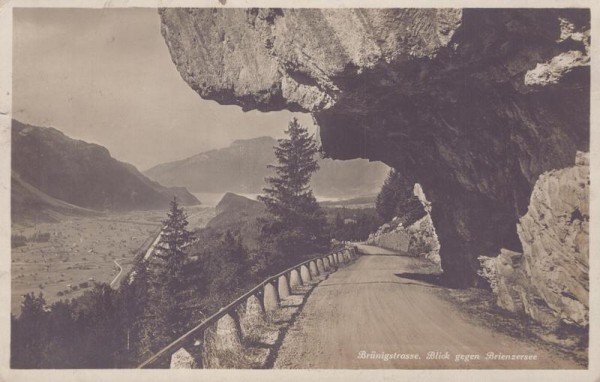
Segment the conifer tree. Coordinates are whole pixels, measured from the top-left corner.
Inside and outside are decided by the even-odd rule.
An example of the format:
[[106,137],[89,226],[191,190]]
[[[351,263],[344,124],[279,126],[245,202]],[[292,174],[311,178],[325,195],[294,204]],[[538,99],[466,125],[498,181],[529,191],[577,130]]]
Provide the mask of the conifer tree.
[[273,244],[275,250],[281,255],[287,257],[282,261],[287,262],[295,260],[304,255],[325,250],[329,242],[324,230],[326,222],[325,216],[311,190],[309,184],[312,174],[320,168],[314,157],[318,150],[314,137],[294,118],[290,122],[286,131],[288,138],[278,140],[278,146],[274,148],[278,164],[268,166],[275,171],[275,175],[267,178],[269,186],[263,189],[266,194],[258,197],[264,203],[273,220],[263,227],[263,239]]
[[142,342],[144,331],[147,318],[144,315],[148,308],[150,302],[149,295],[149,281],[146,262],[142,261],[135,266],[129,282],[123,283],[119,289],[119,295],[121,310],[121,326],[125,329],[126,344],[119,357],[123,365],[135,365],[140,360],[149,355],[148,349]]
[[13,320],[11,339],[11,367],[16,368],[40,368],[42,363],[42,356],[48,341],[47,338],[47,320],[46,301],[41,293],[36,297],[33,292],[23,296],[23,300],[21,304],[21,313],[18,320]]
[[156,255],[161,261],[153,278],[154,289],[153,294],[154,299],[148,312],[155,317],[150,325],[154,332],[154,343],[150,350],[154,350],[165,345],[186,329],[188,313],[184,305],[185,299],[184,267],[186,258],[185,249],[193,238],[191,233],[187,230],[188,220],[183,208],[179,207],[176,197],[171,202],[171,207],[164,222],[159,248]]
[[236,272],[235,276],[245,268],[246,264],[246,251],[243,245],[239,236],[236,236],[228,229],[223,236],[222,243],[222,256],[228,261],[235,265],[239,268]]
[[344,220],[341,215],[339,211],[338,213],[337,211],[335,221],[335,226],[337,230],[343,230],[345,223],[344,225]]
[[171,208],[167,215],[167,219],[163,221],[164,227],[162,233],[161,242],[167,246],[165,253],[160,255],[161,258],[166,259],[169,266],[177,268],[185,259],[186,255],[184,249],[192,241],[192,235],[187,229],[188,223],[186,214],[182,208],[180,208],[175,197],[170,204]]
[[405,222],[411,224],[426,214],[420,201],[413,193],[414,182],[410,181],[394,169],[391,169],[376,199],[376,210],[379,216],[385,221],[389,221],[398,216]]
[[393,169],[391,169],[388,174],[376,199],[376,210],[380,217],[385,221],[390,221],[395,215],[396,211],[396,207],[401,198],[405,197],[406,189],[402,183],[402,179],[397,171]]

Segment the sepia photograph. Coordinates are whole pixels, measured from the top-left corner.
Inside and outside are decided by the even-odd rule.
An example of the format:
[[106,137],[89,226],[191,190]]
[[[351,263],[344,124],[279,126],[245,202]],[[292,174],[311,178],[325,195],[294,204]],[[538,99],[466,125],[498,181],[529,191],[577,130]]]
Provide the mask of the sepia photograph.
[[590,371],[591,347],[590,283],[596,274],[590,272],[590,192],[592,97],[591,4],[551,8],[343,7],[253,7],[219,0],[207,6],[135,7],[26,6],[12,3],[7,49],[11,54],[10,87],[2,91],[10,106],[2,120],[5,124],[6,241],[10,246],[5,307],[7,373],[46,369],[149,369],[173,374],[177,369],[350,370],[569,370]]

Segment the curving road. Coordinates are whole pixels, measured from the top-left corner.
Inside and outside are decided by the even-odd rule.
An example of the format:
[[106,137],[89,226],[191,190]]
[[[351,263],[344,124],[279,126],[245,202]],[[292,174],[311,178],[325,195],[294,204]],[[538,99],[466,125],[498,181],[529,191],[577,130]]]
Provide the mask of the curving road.
[[115,284],[117,283],[123,272],[123,268],[122,267],[117,261],[118,260],[113,260],[114,264],[118,267],[120,271],[119,272],[113,280],[111,281],[110,286],[111,288],[115,288]]
[[[482,326],[458,310],[455,306],[438,296],[435,285],[396,275],[402,273],[418,273],[426,264],[422,259],[400,256],[390,256],[389,251],[366,246],[361,251],[373,254],[359,257],[356,262],[333,273],[316,287],[308,298],[302,311],[287,333],[278,352],[274,368],[395,368],[414,369],[457,368],[582,368],[577,364],[533,345],[527,341],[507,336]],[[485,360],[488,351],[496,354],[534,356],[538,360]],[[478,355],[481,359],[457,360],[457,355]],[[428,352],[437,352],[432,359],[427,359]],[[388,360],[381,359],[387,354]]]

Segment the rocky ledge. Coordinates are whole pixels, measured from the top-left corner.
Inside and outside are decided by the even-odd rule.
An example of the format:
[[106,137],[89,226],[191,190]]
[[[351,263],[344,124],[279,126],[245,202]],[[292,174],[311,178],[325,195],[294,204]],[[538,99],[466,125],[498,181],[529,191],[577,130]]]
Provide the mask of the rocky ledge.
[[518,252],[524,251],[516,229],[517,220],[526,213],[534,183],[543,172],[572,165],[577,150],[589,152],[589,46],[590,12],[583,9],[170,9],[160,10],[162,32],[174,62],[184,80],[203,98],[263,111],[287,110],[311,112],[319,125],[323,148],[328,156],[339,159],[364,158],[383,161],[422,186],[432,204],[432,217],[439,238],[442,266],[449,282],[464,286],[477,284],[478,256],[496,256],[502,248]]
[[534,187],[528,212],[521,218],[517,228],[523,249],[522,253],[502,249],[498,257],[480,257],[482,268],[481,274],[489,281],[499,306],[510,311],[527,314],[547,327],[557,327],[561,322],[580,327],[587,327],[589,323],[589,191],[590,184],[589,163],[589,154],[578,153],[575,166],[542,174]]

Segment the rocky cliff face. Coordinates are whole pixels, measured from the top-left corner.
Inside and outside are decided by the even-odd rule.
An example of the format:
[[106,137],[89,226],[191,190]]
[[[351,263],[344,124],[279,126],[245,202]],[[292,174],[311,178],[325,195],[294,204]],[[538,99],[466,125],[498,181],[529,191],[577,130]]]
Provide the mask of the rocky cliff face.
[[431,217],[431,204],[426,198],[419,183],[414,185],[414,192],[423,206],[423,213],[415,216],[421,216],[415,221],[405,221],[404,217],[396,217],[391,222],[384,224],[375,232],[369,236],[367,243],[408,254],[412,256],[425,258],[435,264],[441,265],[439,240]]
[[528,212],[521,218],[517,228],[523,249],[522,253],[510,251],[503,249],[498,257],[481,257],[483,276],[488,279],[497,298],[498,305],[513,312],[523,312],[547,326],[557,325],[560,321],[585,328],[589,323],[589,189],[590,185],[589,170],[589,156],[578,152],[576,166],[548,172],[541,175],[534,188]]
[[327,155],[336,159],[366,158],[383,161],[422,185],[433,207],[432,217],[440,240],[442,265],[450,283],[470,286],[476,282],[477,256],[496,256],[502,247],[519,252],[523,250],[515,228],[519,217],[526,213],[533,185],[542,172],[571,165],[577,150],[589,151],[589,10],[560,9],[462,9],[170,9],[161,10],[162,32],[174,62],[184,80],[203,98],[263,111],[284,109],[311,112],[320,127],[322,145]]

